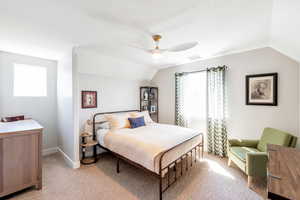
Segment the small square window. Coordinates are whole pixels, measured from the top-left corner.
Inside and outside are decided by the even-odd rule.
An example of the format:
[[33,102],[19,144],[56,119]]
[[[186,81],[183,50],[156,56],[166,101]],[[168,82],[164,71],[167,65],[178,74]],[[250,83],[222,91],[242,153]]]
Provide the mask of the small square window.
[[47,96],[47,71],[46,67],[36,66],[21,64],[14,64],[14,96],[33,97],[43,97]]

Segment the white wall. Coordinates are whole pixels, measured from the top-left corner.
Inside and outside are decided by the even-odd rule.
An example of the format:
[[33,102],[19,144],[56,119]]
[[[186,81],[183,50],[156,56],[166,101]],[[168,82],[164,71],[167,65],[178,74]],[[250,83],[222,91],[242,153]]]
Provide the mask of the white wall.
[[[228,111],[229,115],[228,124],[228,129],[229,137],[256,139],[259,138],[264,127],[272,127],[288,131],[298,136],[299,122],[299,68],[298,63],[270,48],[263,48],[252,51],[205,60],[190,64],[161,70],[154,76],[152,82],[159,87],[160,91],[159,106],[160,104],[160,119],[162,123],[174,123],[175,86],[174,73],[182,71],[193,71],[209,67],[213,67],[221,65],[226,65],[230,67],[227,74],[228,86]],[[245,105],[245,76],[248,74],[271,73],[269,72],[278,72],[279,76],[278,87],[278,106],[249,106]]]
[[[104,48],[97,48],[77,47],[75,53],[76,51],[76,56],[77,68],[79,73],[92,74],[109,77],[134,80],[145,80],[145,79],[149,80],[153,77],[157,70],[157,68],[153,66],[147,65],[142,62],[133,62],[117,55],[106,55],[111,51],[116,52],[116,50],[112,50],[108,48],[102,47]],[[141,56],[139,51],[132,57],[140,58]],[[151,55],[146,54],[147,58],[152,59]],[[144,56],[145,54],[141,54]]]
[[75,132],[74,118],[75,116],[74,107],[73,90],[75,85],[74,82],[74,70],[72,65],[73,61],[72,53],[70,53],[58,61],[57,78],[57,102],[58,110],[57,114],[58,126],[58,144],[60,149],[67,160],[67,161],[70,166],[75,168],[79,166],[78,157],[77,159],[78,149],[78,144],[77,147],[75,143],[78,136]]
[[[56,61],[47,60],[38,58],[4,52],[0,52],[0,116],[9,116],[23,114],[27,117],[32,118],[36,120],[44,127],[43,140],[43,149],[54,148],[58,146],[57,133],[57,123],[56,118],[57,112],[56,89],[57,65]],[[45,67],[47,68],[47,97],[13,97],[13,81],[14,80],[13,67],[14,63],[33,65]]]
[[300,42],[299,38],[300,32],[300,11],[299,13],[300,5],[300,0],[290,0],[286,1],[280,0],[274,0],[273,3],[272,19],[271,36],[271,47],[272,47],[289,56],[295,59],[300,63]]
[[92,75],[79,73],[78,77],[79,85],[79,96],[82,90],[88,90],[97,91],[98,107],[94,109],[81,109],[81,100],[79,105],[80,107],[80,115],[79,113],[80,119],[79,121],[81,129],[86,119],[91,119],[93,114],[99,112],[105,112],[127,110],[132,110],[139,109],[139,87],[143,85],[147,85],[147,81],[142,81],[121,79],[101,76],[99,75]]

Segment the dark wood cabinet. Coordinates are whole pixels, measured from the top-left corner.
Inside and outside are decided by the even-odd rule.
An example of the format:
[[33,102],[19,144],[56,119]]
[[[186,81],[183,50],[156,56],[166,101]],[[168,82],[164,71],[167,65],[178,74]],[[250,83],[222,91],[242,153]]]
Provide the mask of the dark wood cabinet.
[[140,110],[143,111],[148,110],[151,118],[152,118],[153,121],[158,122],[159,122],[159,118],[158,113],[159,115],[158,98],[158,88],[156,87],[150,87],[146,86],[144,87],[140,87]]

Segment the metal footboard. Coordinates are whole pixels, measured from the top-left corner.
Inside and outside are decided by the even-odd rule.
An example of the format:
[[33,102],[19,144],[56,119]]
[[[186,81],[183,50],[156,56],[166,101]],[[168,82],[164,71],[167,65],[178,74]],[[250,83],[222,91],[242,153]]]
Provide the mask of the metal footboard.
[[[183,175],[183,171],[188,171],[189,167],[189,161],[188,163],[189,157],[189,155],[191,160],[190,163],[190,167],[192,167],[194,161],[195,163],[197,159],[197,156],[203,158],[204,145],[203,147],[204,138],[202,133],[200,133],[201,137],[201,142],[182,155],[174,161],[168,164],[167,166],[163,167],[162,164],[163,160],[167,154],[167,153],[171,151],[185,142],[187,142],[199,136],[200,135],[198,135],[171,148],[163,153],[160,158],[159,163],[159,199],[162,200],[162,196],[165,191],[169,188]],[[163,183],[164,175],[168,175],[167,176],[167,182],[166,187],[163,187]],[[175,174],[174,179],[171,183],[170,176],[172,169]],[[178,175],[177,170],[177,164],[180,163],[180,168],[179,166],[180,171],[180,175],[178,178],[177,175]],[[185,170],[183,169],[183,165],[185,159]],[[166,170],[168,171],[164,174],[164,173]],[[194,159],[193,156],[193,151],[194,153]],[[198,150],[198,155],[197,153]]]

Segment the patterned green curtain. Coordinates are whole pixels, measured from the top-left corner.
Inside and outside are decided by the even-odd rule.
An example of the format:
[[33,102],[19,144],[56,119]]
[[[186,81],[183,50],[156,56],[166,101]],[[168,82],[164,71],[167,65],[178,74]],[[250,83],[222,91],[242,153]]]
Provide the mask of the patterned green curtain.
[[222,157],[225,157],[227,153],[226,148],[227,139],[226,116],[226,92],[225,75],[227,67],[225,66],[220,67],[208,69],[207,78],[207,92],[208,98],[207,96],[208,110],[208,128],[207,126],[208,131],[207,135],[208,143],[208,152],[218,155]]
[[179,126],[186,127],[187,127],[187,121],[184,117],[184,100],[183,95],[184,81],[185,77],[184,73],[176,73],[175,76],[175,124]]

